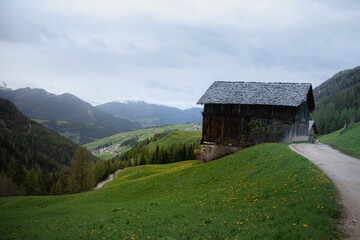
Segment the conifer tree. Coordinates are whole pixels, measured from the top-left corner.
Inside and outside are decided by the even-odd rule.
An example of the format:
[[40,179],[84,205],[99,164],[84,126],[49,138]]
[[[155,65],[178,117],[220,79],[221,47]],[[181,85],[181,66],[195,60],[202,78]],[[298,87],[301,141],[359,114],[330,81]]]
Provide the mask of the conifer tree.
[[26,194],[29,195],[36,195],[40,193],[40,189],[39,187],[37,175],[33,168],[27,173],[25,180],[25,184]]
[[159,147],[160,146],[156,145],[155,156],[154,155],[155,163],[159,164],[163,163],[160,161],[160,154]]
[[94,169],[93,165],[90,160],[90,153],[83,147],[79,147],[76,151],[74,155],[74,159],[70,168],[69,181],[70,192],[76,193],[77,192],[81,192],[89,190],[95,185],[95,178]]
[[39,194],[43,195],[48,193],[47,192],[46,185],[44,179],[44,175],[41,169],[38,167],[36,171],[37,178],[38,182],[39,190]]
[[2,172],[0,175],[0,197],[4,197],[16,195],[17,191],[16,190],[16,186],[10,178],[6,177],[6,175]]
[[59,195],[63,194],[63,185],[60,179],[58,179],[58,180],[54,186],[54,188],[52,194],[55,195]]
[[16,158],[12,156],[10,159],[10,160],[7,167],[8,171],[8,175],[13,181],[17,186],[20,186],[23,182],[25,178],[26,174],[25,168],[24,167]]

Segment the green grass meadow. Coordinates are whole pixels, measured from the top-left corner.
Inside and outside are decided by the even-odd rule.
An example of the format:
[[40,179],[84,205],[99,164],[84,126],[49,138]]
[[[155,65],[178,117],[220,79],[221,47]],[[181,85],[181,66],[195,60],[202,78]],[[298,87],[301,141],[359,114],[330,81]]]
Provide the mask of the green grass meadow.
[[173,144],[180,143],[195,144],[199,144],[202,136],[202,132],[200,131],[174,131],[161,138],[154,142],[148,145],[149,149],[153,150],[156,149],[156,146],[165,147],[167,147]]
[[332,133],[325,135],[319,137],[319,141],[326,144],[330,145],[347,153],[355,157],[360,158],[360,123],[356,123],[351,126],[348,126],[345,130],[345,131],[341,129]]
[[146,165],[120,170],[115,179],[100,190],[66,196],[12,197],[0,199],[0,239],[331,239],[337,236],[336,222],[339,215],[339,210],[335,199],[337,194],[333,185],[320,169],[301,156],[291,151],[287,144],[263,144],[240,151],[227,157],[204,164],[200,164],[196,161],[187,161],[164,165]]

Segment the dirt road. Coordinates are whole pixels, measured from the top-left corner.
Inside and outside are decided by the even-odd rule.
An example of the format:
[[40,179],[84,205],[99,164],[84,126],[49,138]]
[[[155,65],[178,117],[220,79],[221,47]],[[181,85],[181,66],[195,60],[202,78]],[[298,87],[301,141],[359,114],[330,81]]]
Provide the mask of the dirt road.
[[344,239],[359,240],[360,238],[360,160],[344,154],[339,151],[332,148],[330,146],[319,143],[316,144],[304,143],[290,145],[290,148],[294,151],[302,155],[320,167],[334,183],[338,189],[340,197],[339,201],[343,208],[342,217],[339,224],[339,228],[341,229],[350,236]]
[[107,179],[100,182],[96,185],[97,186],[93,188],[93,190],[97,190],[102,188],[104,185],[112,180],[113,180],[114,176],[114,174],[110,174]]

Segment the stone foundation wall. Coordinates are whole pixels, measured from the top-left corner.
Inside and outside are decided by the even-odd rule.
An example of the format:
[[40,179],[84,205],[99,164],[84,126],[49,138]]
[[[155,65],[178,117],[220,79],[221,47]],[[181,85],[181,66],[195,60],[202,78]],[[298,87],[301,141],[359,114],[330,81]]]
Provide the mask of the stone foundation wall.
[[204,163],[207,162],[226,156],[239,151],[239,150],[243,149],[243,147],[237,146],[233,146],[210,144],[203,144],[201,145],[200,162]]

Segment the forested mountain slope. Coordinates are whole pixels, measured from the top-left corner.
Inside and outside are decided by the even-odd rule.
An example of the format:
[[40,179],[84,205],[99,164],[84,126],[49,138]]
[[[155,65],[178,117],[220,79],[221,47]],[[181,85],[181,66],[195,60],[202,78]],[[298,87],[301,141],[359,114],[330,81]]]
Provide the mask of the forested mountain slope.
[[312,113],[312,117],[315,121],[320,134],[324,134],[332,132],[344,126],[344,119],[349,124],[351,114],[353,114],[357,123],[360,119],[360,66],[353,69],[345,70],[338,73],[314,89],[314,96],[316,103],[316,110]]
[[118,131],[95,126],[77,122],[64,121],[60,121],[44,120],[36,119],[36,121],[49,128],[67,137],[78,144],[81,145],[95,141],[99,139],[107,137],[112,135],[118,133]]
[[348,69],[337,73],[332,77],[314,89],[313,94],[314,92],[314,97],[316,102],[318,102],[324,98],[338,93],[344,90],[348,89],[352,87],[360,82],[360,66],[359,66],[352,69]]
[[[43,183],[43,189],[37,194],[46,194],[50,189],[52,182],[52,174],[60,171],[63,166],[70,166],[74,153],[78,146],[73,142],[57,133],[44,127],[37,123],[29,119],[19,112],[15,105],[10,101],[0,98],[0,168],[2,180],[5,175],[13,181],[18,189],[21,187],[26,188],[25,183],[27,178],[27,174],[31,171],[36,175],[37,182],[40,178]],[[26,189],[21,190],[26,194]]]

